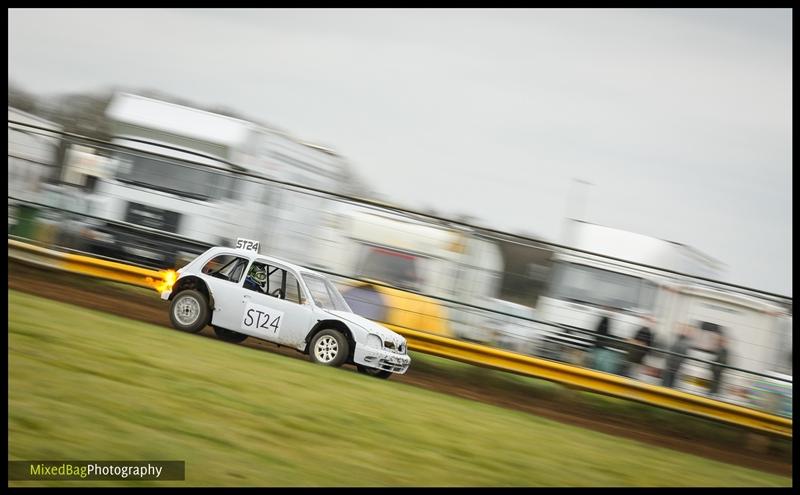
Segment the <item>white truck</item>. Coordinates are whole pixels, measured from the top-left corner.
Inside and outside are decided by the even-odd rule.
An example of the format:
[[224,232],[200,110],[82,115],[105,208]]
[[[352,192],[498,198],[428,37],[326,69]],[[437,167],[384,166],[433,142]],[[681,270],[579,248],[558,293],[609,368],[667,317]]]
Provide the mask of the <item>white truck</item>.
[[[536,319],[559,326],[539,325],[540,355],[568,360],[570,356],[581,357],[585,354],[564,352],[568,349],[589,349],[595,340],[593,333],[603,315],[610,316],[610,331],[613,336],[629,340],[642,325],[644,315],[652,315],[656,322],[653,329],[656,347],[667,348],[677,339],[678,329],[687,324],[694,328],[689,350],[689,357],[712,361],[716,335],[722,333],[728,339],[728,366],[766,374],[785,369],[786,353],[791,356],[791,325],[786,326],[787,312],[774,302],[704,283],[695,278],[675,275],[658,269],[581,253],[558,251],[553,257],[554,263],[547,292],[538,299]],[[574,248],[706,278],[719,275],[720,263],[686,246],[610,228],[580,223],[573,239]],[[710,365],[685,359],[675,386],[689,391],[707,393],[711,383]],[[743,403],[752,376],[725,370],[722,395],[731,401]],[[645,361],[655,369],[663,368],[665,359],[654,357],[651,352]],[[620,361],[625,359],[625,350],[618,349]]]
[[[91,201],[90,213],[103,219],[84,229],[84,239],[91,251],[151,266],[170,267],[203,251],[209,246],[226,244],[228,240],[240,235],[259,240],[267,251],[291,260],[300,259],[309,237],[314,237],[319,223],[315,217],[320,197],[293,192],[261,180],[234,176],[234,170],[285,181],[298,181],[313,187],[335,191],[342,184],[339,175],[342,159],[331,151],[299,142],[283,133],[246,121],[135,95],[122,93],[115,95],[106,111],[114,136],[112,177],[98,179]],[[153,229],[144,236],[139,227]]]
[[[639,234],[583,222],[573,222],[571,247],[596,254],[592,255],[560,249],[555,252],[547,290],[539,299],[536,309],[537,317],[544,321],[590,330],[594,329],[602,314],[612,313],[614,319],[612,333],[629,339],[640,325],[642,314],[660,315],[675,305],[674,285],[684,280],[671,277],[660,268],[701,276],[712,276],[719,273],[722,264],[687,246]],[[565,340],[577,343],[591,340],[576,333]],[[607,256],[630,261],[630,262],[610,260]],[[649,265],[652,269],[634,263]]]

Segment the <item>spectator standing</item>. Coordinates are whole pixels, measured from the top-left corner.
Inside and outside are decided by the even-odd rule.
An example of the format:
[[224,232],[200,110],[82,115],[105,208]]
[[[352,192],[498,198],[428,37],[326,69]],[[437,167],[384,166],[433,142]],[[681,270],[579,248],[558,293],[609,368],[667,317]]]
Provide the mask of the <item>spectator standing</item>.
[[680,327],[678,338],[673,343],[669,350],[672,354],[667,355],[665,368],[663,375],[663,385],[667,387],[673,387],[675,378],[678,373],[688,351],[691,339],[692,332],[692,328],[690,324],[685,324]]
[[631,340],[629,340],[630,345],[627,355],[627,361],[624,374],[631,378],[636,378],[640,371],[644,358],[648,355],[653,344],[653,333],[652,328],[655,324],[655,320],[652,315],[648,314],[643,317],[644,322]]
[[719,333],[717,337],[717,343],[714,361],[716,364],[711,365],[712,379],[710,390],[710,395],[717,395],[720,391],[722,376],[724,370],[723,365],[728,365],[728,355],[727,340],[724,334]]
[[610,319],[608,314],[604,314],[601,318],[596,329],[596,338],[592,352],[592,357],[591,361],[593,369],[609,373],[619,373],[619,364],[613,338],[614,337],[610,330]]

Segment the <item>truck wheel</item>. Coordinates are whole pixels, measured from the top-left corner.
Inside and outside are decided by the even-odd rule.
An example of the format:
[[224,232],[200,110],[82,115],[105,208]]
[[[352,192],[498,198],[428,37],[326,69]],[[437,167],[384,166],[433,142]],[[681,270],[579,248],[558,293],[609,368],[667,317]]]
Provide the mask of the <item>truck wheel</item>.
[[220,327],[214,326],[213,328],[217,338],[223,341],[233,343],[239,343],[245,340],[249,336],[238,332],[228,330]]
[[349,343],[345,336],[338,330],[330,329],[324,329],[316,334],[313,339],[309,348],[309,352],[312,362],[328,366],[339,367],[345,363],[349,354]]
[[205,327],[209,320],[209,311],[208,302],[205,295],[195,290],[184,290],[179,293],[173,298],[170,309],[170,319],[173,326],[179,330],[191,333],[198,333]]
[[361,365],[357,365],[358,372],[366,375],[371,376],[382,379],[388,379],[392,374],[392,372],[369,367]]

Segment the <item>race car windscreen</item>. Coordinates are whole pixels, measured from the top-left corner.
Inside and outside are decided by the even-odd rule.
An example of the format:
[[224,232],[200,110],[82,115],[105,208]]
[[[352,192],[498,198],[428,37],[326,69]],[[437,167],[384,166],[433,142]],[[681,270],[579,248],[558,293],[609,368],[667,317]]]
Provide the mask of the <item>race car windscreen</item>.
[[310,292],[312,298],[316,305],[323,309],[350,312],[352,311],[336,287],[329,281],[320,277],[304,274],[303,278]]
[[213,277],[234,282],[238,282],[248,263],[247,259],[231,255],[218,255],[211,260],[202,268],[202,273],[209,275]]

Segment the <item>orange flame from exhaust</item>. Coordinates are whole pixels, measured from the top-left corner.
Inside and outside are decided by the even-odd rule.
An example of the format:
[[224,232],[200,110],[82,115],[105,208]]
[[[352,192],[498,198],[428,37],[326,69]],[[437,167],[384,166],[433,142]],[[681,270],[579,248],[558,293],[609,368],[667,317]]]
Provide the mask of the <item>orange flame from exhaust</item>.
[[174,270],[163,270],[159,272],[161,280],[160,282],[153,281],[154,288],[160,293],[171,290],[177,278],[177,272]]

